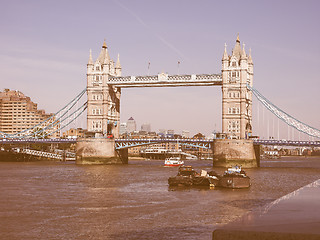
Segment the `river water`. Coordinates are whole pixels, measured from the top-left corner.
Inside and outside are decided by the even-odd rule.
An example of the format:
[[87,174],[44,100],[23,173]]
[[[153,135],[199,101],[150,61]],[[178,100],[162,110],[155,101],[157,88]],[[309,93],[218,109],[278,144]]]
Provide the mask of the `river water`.
[[[0,239],[113,239],[211,239],[212,231],[216,228],[234,220],[249,211],[267,204],[295,190],[320,178],[320,158],[312,157],[308,158],[300,157],[285,157],[275,160],[261,161],[261,168],[247,169],[247,173],[251,178],[252,186],[248,189],[233,190],[229,189],[185,188],[169,188],[167,182],[168,177],[176,175],[177,167],[163,167],[163,161],[155,160],[148,161],[142,160],[129,160],[129,165],[118,165],[80,166],[73,163],[57,162],[0,162]],[[208,161],[198,161],[192,160],[185,163],[193,166],[196,170],[211,169],[212,163]],[[217,172],[222,174],[225,168],[213,168]]]

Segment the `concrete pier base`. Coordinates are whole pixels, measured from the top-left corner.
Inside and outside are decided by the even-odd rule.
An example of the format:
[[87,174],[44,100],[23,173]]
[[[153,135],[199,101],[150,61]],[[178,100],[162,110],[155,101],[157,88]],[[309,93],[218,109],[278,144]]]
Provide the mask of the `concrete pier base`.
[[121,149],[117,151],[118,156],[123,164],[128,164],[128,150],[127,148],[125,149]]
[[213,145],[213,166],[224,167],[228,167],[236,165],[240,165],[245,168],[259,167],[260,158],[259,149],[254,147],[252,140],[240,139],[215,139]]
[[78,139],[76,146],[76,164],[121,164],[123,163],[120,156],[115,149],[115,139],[97,138],[89,138],[87,139]]

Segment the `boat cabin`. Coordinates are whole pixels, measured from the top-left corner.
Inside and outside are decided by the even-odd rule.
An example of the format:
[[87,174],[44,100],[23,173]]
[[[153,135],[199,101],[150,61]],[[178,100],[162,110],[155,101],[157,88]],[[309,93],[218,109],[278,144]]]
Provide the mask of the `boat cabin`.
[[194,176],[198,173],[191,167],[193,166],[181,166],[179,167],[178,176]]

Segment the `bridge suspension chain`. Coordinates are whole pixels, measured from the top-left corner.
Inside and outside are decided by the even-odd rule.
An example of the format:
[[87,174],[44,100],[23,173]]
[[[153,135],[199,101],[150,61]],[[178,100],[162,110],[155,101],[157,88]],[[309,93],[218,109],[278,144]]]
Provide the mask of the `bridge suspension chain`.
[[[82,114],[86,110],[87,106],[86,102],[80,107],[78,109],[74,110],[70,113],[68,112],[73,109],[75,105],[79,102],[86,92],[86,87],[74,98],[67,104],[57,112],[48,118],[37,124],[29,128],[22,131],[16,133],[10,134],[0,131],[0,137],[11,138],[25,138],[41,136],[42,137],[54,134],[67,126]],[[73,114],[77,114],[67,125],[63,123]],[[78,114],[76,113],[81,112]]]
[[[52,132],[49,132],[48,135],[51,135],[63,129],[69,125],[79,117],[87,108],[87,103],[84,103],[84,104],[73,112],[69,114],[66,118],[61,121],[62,122],[63,122],[70,117],[70,116],[75,115],[70,121],[63,125],[61,126],[60,124],[60,128],[59,128],[56,130]],[[78,114],[76,113],[79,112]]]
[[255,96],[266,108],[280,119],[290,126],[291,126],[297,130],[310,136],[320,138],[320,130],[310,126],[302,122],[288,114],[276,106],[272,103],[266,98],[257,90],[251,86],[247,85],[247,86],[252,92]]
[[[62,116],[57,119],[61,119],[59,122],[59,120],[55,121],[47,126],[43,128],[39,128],[38,130],[25,135],[22,137],[33,137],[39,135],[49,136],[63,129],[68,126],[74,121],[85,111],[87,107],[87,103],[84,103],[82,106],[70,113],[64,118],[62,119],[61,120]],[[55,129],[53,128],[57,126],[58,128],[55,130],[46,132],[46,130]],[[70,120],[69,120],[72,115],[75,115],[73,114],[78,114]]]

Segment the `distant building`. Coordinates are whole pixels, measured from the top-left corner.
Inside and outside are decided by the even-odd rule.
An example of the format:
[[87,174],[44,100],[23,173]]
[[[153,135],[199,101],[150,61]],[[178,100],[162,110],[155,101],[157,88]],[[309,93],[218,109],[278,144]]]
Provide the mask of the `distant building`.
[[190,131],[186,130],[183,130],[182,133],[182,138],[190,138]]
[[144,157],[156,159],[164,159],[167,155],[168,154],[176,152],[181,151],[178,143],[157,143],[159,144],[155,144],[145,147],[147,146],[141,146],[133,148],[129,148],[128,151],[129,156],[139,156],[139,155]]
[[[15,134],[20,132],[26,130],[30,129],[36,125],[51,117],[54,114],[46,114],[44,110],[37,110],[37,104],[31,101],[30,97],[25,96],[22,92],[8,89],[6,89],[2,92],[0,92],[0,131],[9,134]],[[44,125],[39,126],[37,130],[30,130],[30,134],[34,131],[35,137],[54,137],[52,138],[60,137],[60,131],[56,131],[61,127],[59,123],[54,126],[49,128],[45,132],[35,133],[40,129],[45,127],[54,122],[55,122],[55,118],[53,117]]]
[[119,132],[120,135],[127,133],[127,123],[120,123],[120,127]]
[[171,130],[167,130],[167,132],[166,137],[173,138],[174,136],[174,130],[170,129]]
[[174,134],[174,130],[170,130],[172,129],[168,130],[167,129],[167,134],[169,134],[173,135]]
[[127,122],[127,133],[131,133],[135,131],[136,131],[136,121],[132,118],[134,117],[130,117]]
[[159,129],[159,130],[158,134],[161,135],[166,135],[167,132],[166,129]]
[[83,138],[85,134],[85,130],[81,128],[77,128],[77,129],[72,128],[68,130],[64,132],[63,131],[62,137],[65,138]]
[[141,125],[141,131],[147,132],[151,132],[151,124],[149,123],[145,123]]

